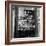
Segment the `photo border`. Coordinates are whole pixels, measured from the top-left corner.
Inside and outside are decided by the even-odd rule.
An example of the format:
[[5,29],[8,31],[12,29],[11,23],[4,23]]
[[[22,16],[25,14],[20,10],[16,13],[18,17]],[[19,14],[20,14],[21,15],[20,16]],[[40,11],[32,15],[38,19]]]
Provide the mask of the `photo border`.
[[[17,44],[21,44],[34,43],[44,43],[45,41],[45,3],[43,2],[32,2],[20,1],[5,1],[5,43],[6,45]],[[9,17],[10,19],[9,14],[10,14],[9,11],[9,5],[10,3],[14,3],[27,4],[32,4],[43,5],[43,40],[32,41],[28,41],[16,42],[10,42],[11,39],[9,35],[10,34],[9,30],[10,32],[10,26],[9,25],[10,21]]]

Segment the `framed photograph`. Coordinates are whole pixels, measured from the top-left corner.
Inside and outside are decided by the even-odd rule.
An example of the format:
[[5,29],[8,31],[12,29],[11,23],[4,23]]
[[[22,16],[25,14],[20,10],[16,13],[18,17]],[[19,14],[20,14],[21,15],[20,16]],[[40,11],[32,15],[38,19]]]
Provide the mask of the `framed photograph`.
[[5,44],[9,44],[7,45],[12,44],[21,44],[34,43],[38,43],[42,42],[40,43],[45,42],[45,3],[43,2],[26,2],[22,1],[24,2],[20,1],[6,1],[5,4],[6,8],[5,6],[5,30],[6,28],[5,33]]

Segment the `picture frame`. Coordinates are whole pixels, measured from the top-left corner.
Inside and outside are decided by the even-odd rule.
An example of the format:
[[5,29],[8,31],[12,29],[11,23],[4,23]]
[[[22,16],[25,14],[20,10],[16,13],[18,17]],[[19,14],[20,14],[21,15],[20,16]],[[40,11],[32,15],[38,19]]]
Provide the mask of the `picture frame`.
[[[43,2],[28,2],[24,1],[26,2],[22,1],[5,1],[5,44],[9,45],[14,44],[21,44],[34,43],[41,43],[45,42],[45,3]],[[31,26],[31,25],[33,22],[35,22],[34,25],[36,26]],[[31,15],[35,16],[31,19],[32,16]],[[34,19],[35,21],[33,21]],[[23,24],[22,25],[22,23],[23,23]],[[17,33],[17,31],[18,31],[18,32]],[[30,23],[31,23],[31,24],[30,24]]]

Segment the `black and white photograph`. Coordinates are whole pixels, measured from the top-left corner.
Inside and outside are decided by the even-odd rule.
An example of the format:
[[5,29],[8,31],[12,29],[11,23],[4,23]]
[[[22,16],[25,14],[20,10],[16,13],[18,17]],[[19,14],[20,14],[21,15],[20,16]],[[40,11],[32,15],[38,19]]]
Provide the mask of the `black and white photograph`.
[[[11,19],[12,17],[11,22],[12,23],[11,26],[12,24],[11,28],[13,32],[13,37],[16,38],[31,37],[38,37],[39,36],[38,33],[40,26],[40,22],[39,24],[40,18],[39,20],[40,14],[39,12],[41,11],[39,9],[41,8],[33,7],[17,7],[16,5],[12,5],[11,9],[12,7],[12,14]],[[14,29],[13,27],[14,25]],[[37,12],[38,12],[38,13],[37,14]],[[38,15],[39,15],[39,16],[38,17]],[[14,16],[14,17],[13,18],[13,16]],[[13,23],[13,21],[14,21],[14,22]]]
[[18,44],[21,43],[19,44],[24,43],[34,43],[45,42],[45,6],[44,8],[45,4],[45,3],[31,2],[20,2],[14,1],[16,2],[12,1],[14,2],[6,2],[6,25],[7,23],[6,28],[6,42],[8,42],[10,44]]

